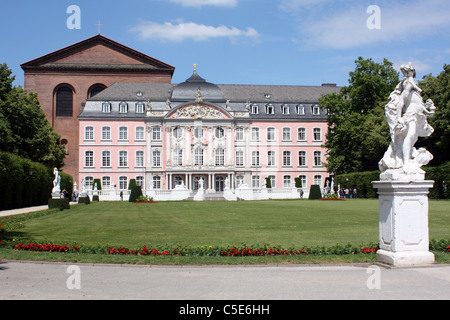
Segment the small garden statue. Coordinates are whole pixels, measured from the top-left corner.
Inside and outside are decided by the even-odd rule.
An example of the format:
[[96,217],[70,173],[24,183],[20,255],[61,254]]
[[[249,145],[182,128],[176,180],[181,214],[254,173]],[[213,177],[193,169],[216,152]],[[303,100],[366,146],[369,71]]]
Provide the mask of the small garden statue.
[[55,178],[53,181],[52,198],[55,199],[60,199],[61,197],[61,189],[60,185],[61,181],[61,177],[60,176],[57,168],[54,168],[53,172],[55,176]]

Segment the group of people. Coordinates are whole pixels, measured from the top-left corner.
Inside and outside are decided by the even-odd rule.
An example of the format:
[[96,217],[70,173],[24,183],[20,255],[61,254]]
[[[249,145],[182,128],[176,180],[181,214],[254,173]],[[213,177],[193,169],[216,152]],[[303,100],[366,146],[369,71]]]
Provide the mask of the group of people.
[[350,187],[350,189],[346,187],[343,190],[342,187],[339,191],[339,197],[342,198],[357,198],[357,189],[356,187],[352,189]]

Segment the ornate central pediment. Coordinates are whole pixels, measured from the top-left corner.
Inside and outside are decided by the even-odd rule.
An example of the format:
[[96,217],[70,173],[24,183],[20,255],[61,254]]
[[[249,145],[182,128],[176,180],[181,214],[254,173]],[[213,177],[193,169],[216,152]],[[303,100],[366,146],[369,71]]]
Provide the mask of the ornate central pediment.
[[167,116],[167,118],[174,119],[229,119],[232,117],[228,113],[215,106],[207,104],[199,103],[195,103],[183,106],[176,109]]

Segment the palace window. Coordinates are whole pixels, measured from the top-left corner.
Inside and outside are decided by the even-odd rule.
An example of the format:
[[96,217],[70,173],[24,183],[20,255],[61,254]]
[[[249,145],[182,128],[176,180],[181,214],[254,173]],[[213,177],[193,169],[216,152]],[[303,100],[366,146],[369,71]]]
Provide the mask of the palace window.
[[298,141],[306,141],[306,129],[307,128],[302,127],[298,128],[298,138],[297,136]]
[[306,175],[300,175],[299,177],[301,181],[302,187],[302,188],[306,188],[307,186],[307,179]]
[[260,139],[260,132],[259,128],[253,127],[251,133],[252,141],[259,141]]
[[322,176],[320,175],[315,175],[314,178],[314,184],[317,185],[322,186]]
[[180,127],[175,127],[173,130],[173,137],[177,139],[181,138],[183,133],[182,130],[182,128]]
[[254,114],[259,114],[259,106],[256,104],[252,104],[251,109],[251,113]]
[[120,190],[124,190],[128,188],[128,178],[125,176],[120,176],[119,179],[119,188]]
[[111,140],[111,128],[109,126],[106,126],[102,127],[102,140]]
[[128,140],[128,128],[126,127],[119,127],[119,140]]
[[322,140],[321,133],[321,128],[314,128],[313,131],[313,137],[314,141],[320,141]]
[[197,139],[202,139],[204,135],[204,129],[201,127],[195,127],[194,130],[194,137]]
[[86,189],[91,190],[93,189],[94,179],[93,177],[89,176],[87,177],[85,177],[85,183]]
[[283,166],[291,166],[291,152],[289,151],[283,151]]
[[59,117],[72,117],[73,113],[73,92],[71,88],[67,86],[63,86],[59,88],[58,88],[56,92],[55,102],[56,112],[56,116]]
[[236,186],[239,188],[244,182],[244,176],[236,176]]
[[85,154],[85,167],[93,167],[94,165],[94,152],[92,151],[86,151]]
[[253,176],[252,177],[252,188],[259,188],[260,186],[260,176],[256,175],[255,175]]
[[215,130],[215,134],[216,138],[218,138],[219,139],[224,137],[224,133],[225,133],[223,128],[221,127],[217,127]]
[[136,163],[135,166],[138,167],[144,167],[144,151],[136,151],[136,160],[135,158]]
[[153,176],[152,181],[153,179],[153,188],[156,189],[161,189],[161,177],[159,176]]
[[292,186],[291,177],[290,175],[287,175],[283,176],[283,187],[286,188],[291,188]]
[[322,155],[321,151],[315,151],[314,154],[314,166],[322,166]]
[[225,160],[224,162],[225,156],[225,152],[223,148],[217,148],[215,152],[215,165],[218,166],[224,166],[225,164]]
[[244,166],[244,152],[242,151],[236,151],[236,166]]
[[298,154],[298,158],[299,160],[298,165],[301,166],[306,166],[306,151],[299,151]]
[[136,127],[135,132],[135,139],[138,140],[145,140],[145,128],[143,127]]
[[94,140],[94,127],[90,126],[86,126],[88,127],[85,127],[85,140]]
[[142,176],[137,176],[136,179],[136,185],[142,187],[140,188],[144,188],[144,177]]
[[296,110],[298,115],[304,115],[305,113],[305,109],[303,104],[299,104],[301,105],[296,106]]
[[128,167],[128,152],[126,151],[119,151],[119,167]]
[[282,140],[285,141],[291,141],[291,129],[289,128],[283,128],[283,129],[282,133],[283,131]]
[[102,151],[102,167],[111,167],[111,152],[109,151]]
[[275,128],[268,128],[267,131],[267,141],[274,141],[275,139]]
[[259,151],[252,151],[252,166],[260,166],[260,155]]
[[157,151],[153,151],[152,156],[153,154],[152,159],[152,163],[154,167],[160,167],[161,165],[161,152],[156,150]]
[[272,188],[276,188],[276,177],[273,175],[269,175],[268,178],[270,179],[271,185]]
[[285,105],[287,104],[281,106],[281,110],[283,115],[288,115],[290,114],[290,110],[289,105]]
[[276,165],[275,158],[275,151],[268,151],[268,160],[267,165],[270,166],[274,166]]
[[199,147],[197,147],[194,151],[194,165],[203,165],[203,149]]
[[174,149],[173,154],[173,166],[182,166],[183,164],[183,150],[180,148],[178,147]]
[[109,176],[106,176],[102,177],[102,182],[101,180],[102,186],[102,190],[110,190],[111,188],[111,178]]
[[240,127],[241,128],[236,128],[235,133],[235,140],[238,141],[243,141],[244,139],[244,129]]
[[161,128],[159,127],[153,127],[152,130],[152,140],[161,140]]

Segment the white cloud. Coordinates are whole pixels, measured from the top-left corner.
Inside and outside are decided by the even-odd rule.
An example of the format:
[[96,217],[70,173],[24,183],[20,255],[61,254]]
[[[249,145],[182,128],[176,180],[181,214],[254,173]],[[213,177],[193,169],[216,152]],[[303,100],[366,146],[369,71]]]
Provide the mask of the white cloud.
[[[370,30],[367,26],[367,21],[371,15],[367,13],[368,5],[353,1],[345,3],[338,1],[333,3],[329,0],[319,0],[315,7],[311,0],[281,0],[280,8],[285,9],[290,7],[298,18],[299,24],[298,28],[301,40],[305,46],[324,48],[342,49],[400,42],[406,42],[412,39],[415,40],[425,36],[442,32],[450,27],[450,0],[418,0],[395,2],[384,0],[378,0],[381,11],[381,29]],[[309,14],[305,14],[304,10],[308,10]]]
[[257,38],[260,34],[254,29],[248,26],[247,30],[241,30],[235,27],[219,26],[220,27],[209,26],[192,22],[186,22],[180,21],[176,24],[168,22],[162,24],[149,21],[147,22],[143,22],[131,29],[132,32],[136,32],[141,39],[149,39],[164,40],[176,42],[180,42],[186,39],[197,41],[203,41],[215,38],[228,38],[234,41],[238,38]]
[[171,2],[179,4],[186,7],[192,7],[211,6],[230,7],[234,7],[238,4],[237,3],[238,0],[170,0]]

